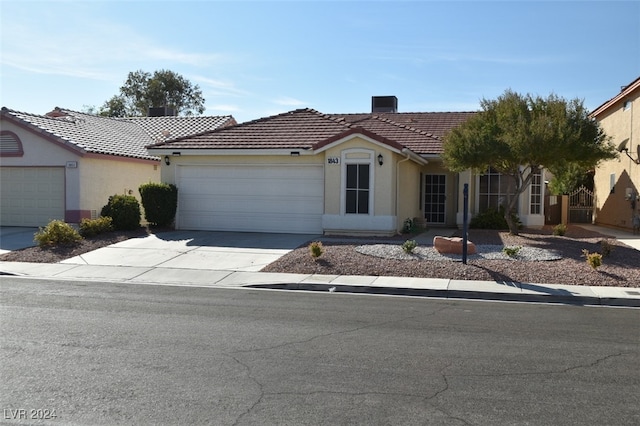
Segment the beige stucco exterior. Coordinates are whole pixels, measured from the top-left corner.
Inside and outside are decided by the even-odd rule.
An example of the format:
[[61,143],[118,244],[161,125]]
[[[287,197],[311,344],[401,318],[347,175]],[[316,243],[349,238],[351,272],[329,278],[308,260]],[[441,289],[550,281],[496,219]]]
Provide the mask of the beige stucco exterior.
[[[406,219],[411,219],[424,226],[457,226],[459,180],[457,174],[447,170],[440,161],[425,161],[393,147],[360,135],[352,135],[344,140],[337,141],[314,152],[301,151],[296,157],[287,152],[262,150],[244,151],[221,151],[205,153],[200,150],[182,150],[178,156],[168,151],[161,156],[168,156],[169,164],[161,163],[162,181],[177,185],[180,194],[177,169],[187,166],[227,166],[236,164],[240,166],[260,166],[285,167],[289,165],[309,165],[322,166],[324,173],[324,207],[322,221],[323,232],[327,234],[372,235],[391,235],[401,233]],[[351,163],[370,164],[371,192],[369,214],[346,214],[345,209],[345,192],[346,166]],[[446,176],[446,216],[443,223],[425,223],[423,177],[428,174]],[[382,156],[383,165],[379,164],[378,156]]]
[[[106,204],[110,195],[130,193],[139,199],[138,189],[141,184],[152,181],[160,182],[160,167],[158,161],[134,159],[107,155],[84,154],[71,146],[66,146],[46,138],[7,121],[2,120],[2,131],[9,131],[16,135],[20,141],[23,149],[23,154],[19,156],[3,156],[0,160],[0,167],[26,168],[47,167],[58,167],[64,169],[64,182],[62,182],[64,195],[64,217],[48,218],[64,220],[71,223],[77,223],[83,218],[89,218],[100,213],[101,208]],[[36,226],[43,226],[47,223],[40,223]]]
[[620,95],[594,112],[595,116],[603,130],[615,146],[619,146],[623,141],[627,140],[625,147],[628,151],[628,156],[624,151],[620,152],[618,158],[600,163],[596,169],[594,180],[595,210],[594,215],[594,223],[627,229],[632,229],[633,208],[633,198],[636,198],[635,205],[635,213],[640,215],[640,202],[637,197],[640,190],[640,155],[638,146],[640,145],[640,83],[637,79],[634,86],[629,88],[628,92],[622,91]]

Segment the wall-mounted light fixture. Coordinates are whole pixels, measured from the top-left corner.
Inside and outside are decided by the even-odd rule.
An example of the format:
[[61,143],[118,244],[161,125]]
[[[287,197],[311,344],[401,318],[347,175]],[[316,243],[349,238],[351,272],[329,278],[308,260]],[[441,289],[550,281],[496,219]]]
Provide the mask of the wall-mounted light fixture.
[[383,164],[383,155],[381,154],[380,153],[377,157],[379,165],[382,166]]
[[164,158],[164,161],[167,166],[170,165],[170,159],[168,155],[167,154]]

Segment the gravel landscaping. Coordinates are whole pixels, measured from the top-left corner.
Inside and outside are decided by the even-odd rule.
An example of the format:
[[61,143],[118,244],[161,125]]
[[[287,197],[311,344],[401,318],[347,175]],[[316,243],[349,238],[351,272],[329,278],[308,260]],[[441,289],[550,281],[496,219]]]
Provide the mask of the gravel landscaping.
[[[300,247],[264,268],[264,272],[285,272],[310,274],[424,277],[452,279],[481,280],[546,284],[640,287],[640,252],[614,239],[571,225],[564,236],[553,236],[550,226],[539,230],[525,229],[517,236],[502,231],[470,230],[469,239],[476,244],[479,254],[468,257],[468,264],[462,264],[460,256],[440,255],[430,246],[418,246],[412,254],[405,254],[400,245],[412,236],[370,240],[363,244],[362,239],[322,238],[324,253],[319,259],[312,259],[308,247]],[[595,271],[588,265],[582,251],[586,249],[591,253],[603,251],[603,241],[612,248],[611,253],[603,259],[603,265]],[[501,251],[505,247],[521,247],[516,256],[510,257]]]
[[[324,253],[320,258],[314,260],[311,256],[307,245],[301,246],[263,269],[264,272],[279,272],[312,274],[394,276],[517,282],[540,284],[555,284],[636,287],[640,287],[640,251],[627,246],[612,238],[575,226],[570,226],[565,236],[553,236],[550,226],[539,230],[525,229],[517,237],[503,231],[470,230],[469,237],[476,245],[479,254],[469,256],[467,264],[462,264],[460,256],[438,254],[430,245],[419,245],[412,254],[405,254],[400,244],[416,236],[368,239],[322,237]],[[141,228],[134,231],[114,232],[85,240],[71,247],[44,248],[33,247],[0,255],[0,261],[53,263],[130,238],[144,236],[155,231],[167,231],[167,229],[155,230]],[[582,251],[602,252],[604,240],[613,247],[609,256],[603,258],[603,265],[595,271],[588,265]],[[505,247],[522,247],[514,257],[508,256],[501,250]]]

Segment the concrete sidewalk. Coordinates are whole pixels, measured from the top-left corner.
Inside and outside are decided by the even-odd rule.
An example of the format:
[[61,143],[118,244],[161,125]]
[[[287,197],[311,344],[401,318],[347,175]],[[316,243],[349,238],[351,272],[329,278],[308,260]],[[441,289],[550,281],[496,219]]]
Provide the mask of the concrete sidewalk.
[[[116,282],[120,283],[230,288],[234,287],[377,294],[466,299],[640,307],[640,288],[581,286],[423,278],[272,273],[258,272],[265,266],[302,244],[320,237],[311,235],[231,233],[176,231],[127,240],[56,264],[0,262],[0,273],[25,277]],[[435,235],[448,235],[456,230],[435,229],[418,236],[422,244],[429,244]],[[616,236],[600,228],[594,229],[606,235]],[[640,236],[632,241],[640,242]]]
[[507,282],[475,281],[443,279],[395,277],[268,273],[245,271],[191,269],[162,267],[95,265],[62,263],[52,264],[41,264],[10,262],[0,262],[0,269],[3,273],[26,277],[139,284],[230,288],[235,287],[290,290],[323,291],[338,293],[358,293],[431,297],[454,299],[470,299],[589,305],[640,307],[640,289],[632,288],[559,285]]

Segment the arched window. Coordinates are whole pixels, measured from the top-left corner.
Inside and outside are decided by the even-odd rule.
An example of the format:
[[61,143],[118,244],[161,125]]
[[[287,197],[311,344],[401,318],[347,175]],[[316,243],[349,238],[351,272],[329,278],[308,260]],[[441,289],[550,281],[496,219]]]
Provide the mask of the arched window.
[[0,157],[20,157],[24,155],[22,144],[18,136],[14,133],[10,131],[0,131]]

